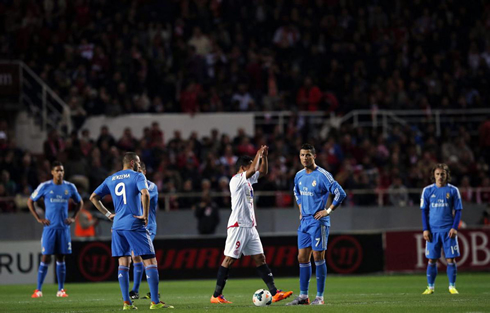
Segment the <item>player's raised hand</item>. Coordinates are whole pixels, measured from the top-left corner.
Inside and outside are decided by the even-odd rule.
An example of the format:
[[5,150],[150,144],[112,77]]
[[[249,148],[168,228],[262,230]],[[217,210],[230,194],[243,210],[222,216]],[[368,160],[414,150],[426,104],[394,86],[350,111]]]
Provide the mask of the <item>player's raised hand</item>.
[[431,242],[431,235],[430,231],[426,230],[423,232],[423,236],[424,240],[429,241],[427,242]]
[[75,219],[71,217],[69,217],[65,219],[65,224],[70,225],[75,222]]
[[39,219],[41,220],[37,221],[45,226],[49,226],[50,225],[50,221],[47,219]]
[[140,216],[132,215],[136,218],[144,221],[145,226],[147,226],[148,222],[148,219],[143,215]]
[[264,156],[268,156],[268,151],[269,147],[264,145],[263,147],[262,145],[263,150],[262,155]]

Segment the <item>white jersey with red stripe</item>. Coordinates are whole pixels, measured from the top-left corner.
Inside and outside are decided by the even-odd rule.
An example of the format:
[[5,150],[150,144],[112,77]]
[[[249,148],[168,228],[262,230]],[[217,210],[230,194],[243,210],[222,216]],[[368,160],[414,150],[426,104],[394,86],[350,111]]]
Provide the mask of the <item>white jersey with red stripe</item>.
[[253,194],[253,189],[252,185],[258,182],[258,179],[260,174],[257,170],[248,180],[246,177],[246,172],[244,172],[234,175],[230,181],[229,186],[230,187],[232,211],[228,223],[228,228],[233,227],[253,227],[257,226],[255,216]]

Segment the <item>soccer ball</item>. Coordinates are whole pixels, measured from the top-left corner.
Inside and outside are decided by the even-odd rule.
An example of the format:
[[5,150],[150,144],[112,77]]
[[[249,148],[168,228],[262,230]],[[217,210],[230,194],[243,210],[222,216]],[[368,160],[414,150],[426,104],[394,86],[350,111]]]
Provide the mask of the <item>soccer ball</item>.
[[255,306],[260,306],[258,307],[270,305],[272,302],[272,297],[271,293],[268,290],[260,289],[253,294],[253,299],[252,299]]

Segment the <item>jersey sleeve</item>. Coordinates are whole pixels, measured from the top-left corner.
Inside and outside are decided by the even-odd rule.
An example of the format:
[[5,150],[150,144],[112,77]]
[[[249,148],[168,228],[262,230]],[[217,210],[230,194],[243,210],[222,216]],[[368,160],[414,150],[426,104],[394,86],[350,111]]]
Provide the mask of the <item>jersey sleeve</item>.
[[46,184],[43,183],[39,185],[33,193],[32,193],[30,198],[34,201],[36,201],[40,199],[40,198],[44,196],[44,193]]
[[462,204],[462,202],[459,190],[457,187],[454,187],[453,192],[453,209],[457,211],[463,209]]
[[334,194],[334,198],[332,204],[335,206],[341,204],[346,197],[346,194],[342,187],[335,180],[332,182],[327,184],[329,193]]
[[420,209],[423,210],[428,210],[428,209],[430,202],[428,189],[427,187],[423,189],[421,196],[420,205]]
[[259,175],[260,177],[260,173],[261,172],[257,171],[249,178],[249,180],[252,185],[257,183],[258,181]]
[[75,185],[73,184],[70,185],[70,186],[72,190],[71,194],[71,198],[77,203],[80,203],[81,201],[81,197]]
[[138,174],[136,177],[136,184],[139,191],[143,190],[144,189],[148,189],[148,186],[146,178],[143,174],[139,173]]
[[96,194],[100,196],[101,197],[103,197],[110,193],[109,186],[108,188],[107,184],[105,180],[101,185],[98,186],[94,192]]
[[293,191],[296,201],[298,205],[301,205],[301,200],[299,187],[298,182],[298,175],[296,175],[294,179],[294,184]]

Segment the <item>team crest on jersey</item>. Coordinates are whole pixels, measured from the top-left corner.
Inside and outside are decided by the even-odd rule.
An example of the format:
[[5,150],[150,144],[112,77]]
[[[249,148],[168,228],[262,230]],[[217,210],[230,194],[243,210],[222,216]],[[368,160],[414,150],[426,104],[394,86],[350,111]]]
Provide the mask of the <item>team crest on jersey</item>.
[[65,195],[68,195],[68,190],[65,190],[64,194],[65,192]]
[[317,184],[316,180],[315,179],[312,183],[312,185],[314,188]]
[[446,195],[447,200],[448,199],[450,198],[450,194],[448,192]]

